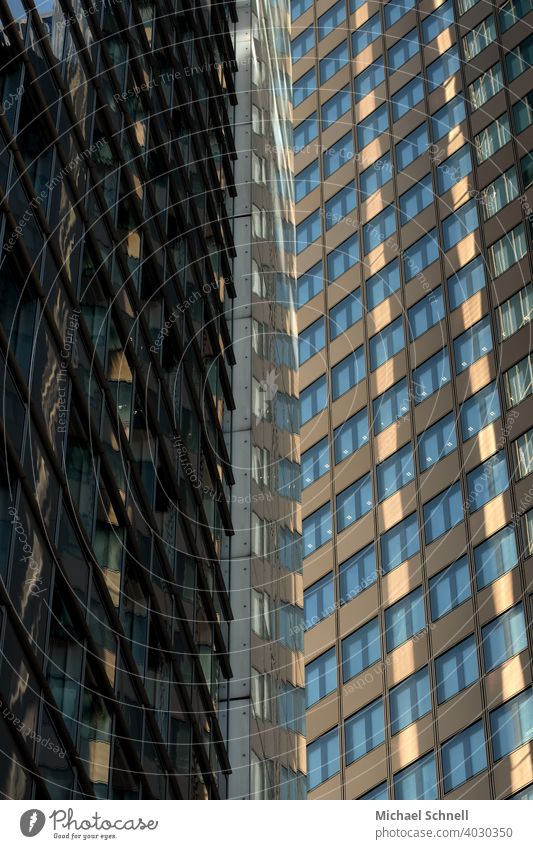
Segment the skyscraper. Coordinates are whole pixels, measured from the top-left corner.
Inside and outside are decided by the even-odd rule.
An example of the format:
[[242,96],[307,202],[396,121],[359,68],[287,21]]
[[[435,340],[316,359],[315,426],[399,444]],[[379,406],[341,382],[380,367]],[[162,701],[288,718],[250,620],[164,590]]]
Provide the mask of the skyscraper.
[[528,0],[495,3],[478,0],[392,0],[381,2],[292,0],[292,22],[296,222],[306,644],[307,751],[310,799],[533,798],[533,691],[531,685],[533,601],[533,528],[532,473],[533,404],[531,206],[533,196],[532,3]]
[[[63,2],[40,9],[16,1],[1,6],[0,337],[2,368],[0,554],[0,792],[9,798],[207,798],[301,795],[304,782],[302,596],[297,466],[298,455],[294,302],[295,260],[290,252],[293,221],[290,191],[288,8],[276,7],[278,34],[270,46],[268,71],[260,68],[258,32],[240,36],[239,51],[248,56],[255,109],[264,109],[256,139],[276,137],[276,154],[265,158],[268,180],[252,179],[250,146],[236,156],[238,134],[252,134],[252,91],[236,92],[236,7],[234,3],[142,2]],[[257,19],[266,39],[271,11],[265,6]]]

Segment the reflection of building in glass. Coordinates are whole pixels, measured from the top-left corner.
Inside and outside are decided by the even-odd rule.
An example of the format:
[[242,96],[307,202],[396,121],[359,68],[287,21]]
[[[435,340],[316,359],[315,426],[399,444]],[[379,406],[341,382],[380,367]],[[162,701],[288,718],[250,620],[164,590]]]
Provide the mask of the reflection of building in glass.
[[386,2],[292,0],[292,20],[296,222],[298,282],[306,648],[308,774],[311,798],[533,798],[533,694],[531,683],[533,561],[531,312],[532,308],[530,212],[533,180],[532,37],[533,8],[530,0],[489,3],[472,0],[390,0]]
[[[1,793],[14,798],[215,798],[233,795],[297,793],[305,760],[301,743],[303,663],[298,641],[302,594],[297,516],[298,445],[293,352],[295,325],[290,298],[295,262],[286,246],[292,225],[288,156],[260,201],[266,230],[238,244],[237,233],[252,221],[236,177],[235,139],[243,126],[235,120],[234,3],[189,8],[176,1],[170,14],[158,2],[116,3],[62,3],[54,9],[52,32],[33,11],[22,22],[20,7],[1,11],[0,204],[1,208],[0,327],[3,385],[0,544],[0,681]],[[289,61],[281,43],[271,54],[267,89]],[[265,146],[274,131],[290,132],[287,114],[266,115]],[[277,91],[264,94],[263,109],[278,106]],[[246,185],[256,205],[263,189]]]

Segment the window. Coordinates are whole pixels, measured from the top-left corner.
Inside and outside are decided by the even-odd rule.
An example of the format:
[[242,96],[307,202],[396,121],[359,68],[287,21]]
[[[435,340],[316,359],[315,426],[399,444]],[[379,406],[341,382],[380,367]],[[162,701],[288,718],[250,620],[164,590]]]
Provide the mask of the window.
[[252,705],[255,716],[265,720],[271,720],[272,716],[272,679],[270,674],[266,673],[262,673],[252,667],[251,672],[251,685]]
[[414,478],[413,454],[410,443],[403,448],[396,452],[390,457],[382,463],[378,465],[376,470],[377,476],[378,495],[379,501],[384,500],[411,482]]
[[462,122],[466,116],[464,99],[462,95],[457,95],[431,117],[432,134],[434,142],[438,141],[450,132],[456,126]]
[[477,584],[479,590],[487,586],[506,572],[512,570],[518,561],[515,535],[512,526],[508,526],[474,548],[474,556]]
[[438,259],[439,253],[439,249],[436,229],[434,229],[422,237],[404,251],[403,260],[404,274],[407,283],[432,263]]
[[324,58],[320,59],[319,65],[320,77],[320,84],[322,85],[337,73],[343,67],[349,62],[348,49],[347,42],[342,42],[328,54]]
[[415,159],[427,150],[429,145],[427,126],[423,123],[409,134],[400,142],[396,146],[396,160],[398,169],[402,170],[412,163]]
[[383,700],[381,697],[345,721],[346,765],[351,764],[384,742],[385,737]]
[[504,32],[511,28],[515,23],[523,18],[532,10],[533,6],[532,0],[511,0],[501,6],[499,12],[501,32]]
[[508,115],[505,113],[498,118],[494,120],[482,131],[474,137],[474,142],[476,153],[477,163],[481,164],[489,158],[498,150],[504,146],[511,138]]
[[482,106],[503,88],[503,77],[500,63],[498,62],[481,75],[468,86],[468,95],[473,112]]
[[295,197],[296,203],[300,201],[320,185],[320,170],[318,160],[316,160],[294,176],[295,190]]
[[389,0],[389,2],[385,5],[384,10],[385,27],[389,28],[406,14],[409,10],[415,6],[415,0]]
[[492,350],[493,345],[490,324],[490,320],[487,315],[485,318],[478,322],[454,340],[454,352],[456,372],[459,374],[487,353]]
[[385,79],[385,74],[383,57],[379,57],[377,60],[354,78],[354,96],[355,102],[359,101],[371,92]]
[[371,800],[375,801],[382,800],[388,800],[388,791],[387,782],[385,781],[364,795],[359,798],[362,800]]
[[312,69],[293,82],[292,90],[293,96],[293,106],[297,107],[316,90],[316,73],[314,67]]
[[512,230],[494,244],[489,247],[488,252],[489,265],[492,275],[496,277],[502,274],[523,257],[527,251],[526,239],[523,224],[520,224]]
[[298,308],[300,308],[323,290],[323,271],[322,264],[320,261],[310,269],[299,276],[297,283],[297,294]]
[[306,10],[312,6],[313,0],[291,0],[291,20],[293,21],[303,14]]
[[373,400],[373,409],[374,431],[375,435],[379,434],[394,422],[406,415],[409,410],[409,405],[406,379],[404,378],[393,386],[379,397]]
[[334,646],[333,648],[321,655],[305,667],[305,680],[306,708],[310,707],[336,689],[337,685],[337,674],[336,651]]
[[365,376],[364,350],[363,346],[361,346],[331,369],[332,391],[333,400],[336,400],[343,394],[362,380]]
[[366,474],[349,487],[337,495],[336,504],[337,530],[340,532],[366,514],[372,507],[372,482],[370,474]]
[[307,746],[307,767],[308,789],[311,790],[328,779],[339,772],[340,768],[339,753],[338,729],[336,728],[322,736]]
[[403,117],[423,99],[424,93],[423,81],[420,75],[414,78],[391,97],[392,107],[392,120],[396,121]]
[[368,417],[366,407],[334,430],[334,456],[336,464],[340,463],[343,459],[351,455],[363,445],[368,442]]
[[345,298],[329,311],[329,323],[330,339],[333,340],[344,332],[362,318],[362,305],[360,292],[356,291]]
[[314,30],[313,26],[310,26],[302,32],[295,38],[291,41],[291,51],[292,63],[295,63],[313,49],[315,44],[314,37]]
[[372,310],[384,300],[400,288],[400,281],[399,260],[395,259],[373,275],[366,281],[366,291],[367,309]]
[[532,66],[533,62],[533,36],[531,34],[514,48],[506,54],[505,59],[508,77],[510,82],[515,80],[521,74]]
[[496,383],[492,383],[471,397],[463,403],[460,410],[461,430],[463,440],[467,440],[500,416],[500,411],[498,395]]
[[365,254],[369,253],[381,244],[396,231],[396,220],[395,211],[393,206],[389,206],[363,226],[363,238]]
[[333,573],[332,571],[304,591],[304,604],[305,626],[307,630],[312,627],[320,621],[330,615],[335,610],[334,591],[334,580]]
[[469,686],[479,678],[476,642],[475,636],[472,635],[435,659],[435,671],[437,686],[437,701],[440,705]]
[[472,171],[472,164],[471,157],[468,145],[464,145],[455,153],[437,166],[437,184],[439,195],[442,195],[455,185]]
[[418,523],[416,513],[413,513],[382,535],[380,539],[381,545],[381,557],[383,574],[386,574],[396,568],[419,551],[419,542]]
[[301,468],[302,488],[309,486],[329,471],[330,467],[329,456],[329,442],[327,437],[326,437],[303,453],[301,457]]
[[509,407],[515,406],[533,393],[533,362],[530,354],[513,367],[504,373],[507,405]]
[[445,794],[450,792],[487,768],[487,763],[484,731],[482,721],[480,720],[442,745],[442,760],[444,787]]
[[351,94],[349,85],[347,85],[322,105],[321,110],[322,129],[324,130],[328,128],[338,120],[350,109],[351,101]]
[[321,220],[320,211],[316,210],[296,227],[296,249],[297,255],[304,250],[314,241],[320,237],[321,233]]
[[360,174],[360,186],[361,198],[365,199],[370,196],[384,186],[388,181],[392,179],[392,167],[390,153],[387,152],[382,158],[377,160],[369,167]]
[[490,713],[490,720],[493,754],[495,761],[499,760],[533,738],[533,689],[528,689]]
[[340,139],[323,152],[323,164],[324,176],[328,177],[348,162],[353,159],[354,153],[353,138],[351,130]]
[[327,407],[327,387],[326,376],[324,375],[300,392],[300,416],[301,424],[304,424]]
[[478,291],[485,287],[485,273],[484,262],[482,256],[478,256],[450,277],[447,279],[448,295],[451,309],[455,309],[467,300]]
[[527,188],[533,183],[533,153],[529,153],[520,159],[520,166],[522,177],[524,183],[524,187]]
[[377,138],[380,134],[388,129],[388,121],[387,104],[382,104],[381,106],[364,119],[357,124],[357,136],[359,149],[363,148]]
[[408,319],[409,335],[412,340],[418,338],[443,319],[445,314],[442,287],[438,286],[422,299],[408,309]]
[[397,354],[405,345],[403,326],[403,319],[401,315],[398,318],[369,340],[370,365],[371,371],[375,370],[389,359]]
[[379,660],[381,656],[379,620],[375,618],[341,641],[342,643],[343,682],[345,683]]
[[352,55],[357,56],[363,50],[380,36],[381,32],[381,21],[379,12],[370,18],[352,34]]
[[453,413],[440,420],[430,427],[418,437],[418,442],[419,462],[421,471],[424,471],[432,466],[441,459],[451,453],[457,448],[457,444],[454,413]]
[[442,4],[429,15],[423,19],[421,24],[422,36],[422,42],[426,45],[435,39],[440,33],[454,22],[454,14],[452,0],[447,0]]
[[533,427],[517,439],[514,443],[514,449],[516,453],[517,465],[517,478],[522,479],[533,471]]
[[524,617],[523,605],[520,603],[490,622],[482,628],[482,640],[485,668],[487,672],[499,666],[509,659],[527,648],[527,640],[526,625]]
[[340,0],[318,18],[318,41],[322,40],[338,26],[346,20],[346,9],[344,0]]
[[387,609],[385,611],[386,642],[387,652],[391,651],[425,628],[425,621],[423,592],[421,586]]
[[391,689],[389,697],[391,733],[395,734],[414,722],[431,710],[431,700],[428,668],[427,666]]
[[336,248],[327,255],[327,270],[329,283],[333,282],[341,276],[359,261],[359,243],[358,234],[355,233],[343,242]]
[[406,62],[418,52],[419,48],[418,33],[416,28],[414,28],[396,42],[387,52],[387,61],[390,72],[397,70],[403,66]]
[[[510,797],[509,798],[513,800],[526,800],[533,801],[533,784],[529,784],[527,787]],[[361,798],[366,798],[365,796]]]
[[307,789],[307,776],[299,772],[295,772],[291,769],[282,766],[280,773],[280,799],[285,801],[294,800],[301,801],[306,799]]
[[516,133],[520,133],[533,123],[533,92],[528,92],[524,97],[513,105],[512,109],[514,122]]
[[475,199],[473,198],[448,217],[442,222],[442,229],[443,247],[445,251],[450,250],[469,234],[473,232],[479,225],[476,203]]
[[504,207],[518,196],[519,192],[518,182],[515,167],[513,166],[482,190],[480,201],[484,220],[487,220],[498,212]]
[[304,551],[304,557],[306,557],[331,539],[332,532],[331,509],[330,504],[328,503],[314,512],[310,516],[303,520],[302,524]]
[[446,52],[440,55],[438,59],[431,63],[427,68],[428,91],[431,92],[442,86],[444,82],[454,75],[460,69],[460,61],[457,48],[455,45]]
[[353,181],[344,187],[325,203],[325,222],[326,230],[330,229],[337,223],[344,219],[356,206],[356,202],[355,185]]
[[304,330],[299,335],[299,362],[301,366],[304,363],[318,352],[324,348],[325,344],[325,322],[323,318],[320,318]]
[[435,392],[450,380],[450,369],[448,356],[446,347],[415,369],[413,371],[413,381],[414,403],[419,404]]
[[361,593],[368,587],[375,583],[376,579],[376,562],[375,547],[373,543],[362,550],[358,552],[340,565],[339,570],[340,602],[341,605],[346,603]]
[[429,580],[429,590],[431,617],[434,622],[459,606],[471,596],[471,591],[468,562],[466,554]]
[[417,182],[413,187],[399,197],[400,217],[400,225],[405,225],[415,217],[433,201],[433,191],[431,174],[428,174]]
[[458,5],[459,15],[465,14],[468,10],[476,5],[479,0],[458,0]]
[[434,753],[430,753],[394,775],[393,779],[394,785],[394,800],[434,800],[438,799],[437,784]]
[[255,800],[270,800],[274,798],[274,763],[271,759],[260,760],[252,750],[250,759],[251,787],[251,797]]
[[312,115],[302,121],[293,131],[293,136],[294,154],[296,155],[304,150],[308,144],[318,136],[318,127],[317,114],[315,111]]
[[468,32],[462,39],[465,61],[469,62],[490,44],[496,40],[496,30],[493,16],[490,15],[479,24]]
[[428,545],[464,519],[463,508],[460,485],[458,482],[426,503],[423,508],[425,539]]

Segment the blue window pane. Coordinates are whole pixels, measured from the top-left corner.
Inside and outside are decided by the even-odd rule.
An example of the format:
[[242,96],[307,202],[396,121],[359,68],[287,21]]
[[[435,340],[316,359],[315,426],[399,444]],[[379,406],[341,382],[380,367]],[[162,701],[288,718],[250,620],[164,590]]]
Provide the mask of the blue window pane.
[[405,346],[405,342],[403,326],[403,317],[401,316],[384,328],[369,340],[370,366],[372,372],[389,359],[396,355]]
[[316,76],[315,69],[313,68],[297,80],[293,82],[293,106],[295,107],[299,105],[316,90]]
[[383,573],[386,574],[391,571],[416,554],[419,550],[419,538],[418,523],[416,513],[413,513],[381,536],[381,556]]
[[341,493],[337,495],[336,504],[337,530],[340,532],[366,514],[371,509],[373,504],[372,491],[372,481],[369,473],[361,478]]
[[320,237],[321,233],[321,218],[319,210],[310,215],[300,224],[296,228],[296,249],[297,255],[304,250],[314,241]]
[[406,415],[409,410],[409,404],[406,378],[404,378],[380,396],[373,401],[373,409],[374,431],[376,435],[384,430],[394,422]]
[[403,262],[405,279],[407,283],[432,263],[438,259],[439,253],[439,249],[436,229],[433,229],[404,251]]
[[395,122],[405,115],[419,103],[424,98],[424,88],[422,78],[417,76],[404,86],[391,97],[392,107],[392,118]]
[[299,335],[299,363],[302,364],[304,363],[319,351],[323,349],[325,345],[325,320],[322,317],[304,330]]
[[445,615],[471,597],[471,590],[469,572],[468,559],[465,555],[430,579],[429,586],[431,617],[433,622]]
[[396,145],[396,160],[398,169],[401,170],[405,168],[428,149],[429,143],[427,127],[424,122]]
[[334,455],[336,465],[352,454],[362,446],[368,442],[368,417],[366,407],[335,429],[334,434]]
[[360,186],[361,198],[365,199],[370,196],[384,186],[388,181],[392,179],[392,167],[390,153],[386,153],[382,158],[377,160],[368,168],[360,174]]
[[360,797],[362,801],[363,800],[371,800],[375,801],[382,800],[389,800],[387,782],[385,781],[364,795]]
[[322,264],[320,261],[310,269],[299,276],[297,283],[297,303],[298,309],[323,290],[323,271]]
[[449,301],[451,309],[455,309],[459,306],[474,294],[485,286],[485,270],[483,258],[479,255],[447,280]]
[[442,195],[455,185],[472,171],[472,161],[468,144],[464,146],[437,166],[437,182],[439,195]]
[[463,403],[460,410],[461,430],[463,440],[466,440],[475,435],[486,426],[499,418],[500,414],[500,410],[498,394],[496,384],[492,383]]
[[502,33],[507,31],[516,23],[527,15],[532,10],[533,6],[532,0],[510,0],[502,5],[499,10],[500,26]]
[[339,0],[334,5],[318,18],[318,37],[319,41],[323,39],[338,26],[346,20],[346,8],[344,0]]
[[440,33],[454,22],[454,12],[451,0],[447,0],[442,4],[428,16],[422,20],[421,26],[423,43],[428,44],[436,38]]
[[502,575],[513,569],[518,564],[518,555],[514,528],[509,525],[479,545],[474,550],[474,557],[477,586],[479,590],[487,586]]
[[400,212],[400,222],[403,226],[415,217],[424,209],[433,202],[434,193],[431,174],[429,174],[419,180],[416,185],[400,196],[399,200]]
[[387,58],[388,66],[390,71],[398,70],[401,67],[413,56],[419,51],[418,30],[414,28],[396,42],[387,52]]
[[352,34],[352,54],[355,57],[370,44],[378,38],[381,33],[381,19],[379,13],[370,18]]
[[490,723],[494,760],[499,760],[533,738],[533,690],[528,689],[500,707],[490,713]]
[[330,229],[336,224],[341,221],[355,208],[356,204],[355,184],[352,182],[343,188],[325,203],[325,222],[326,230]]
[[394,775],[394,799],[399,800],[437,800],[438,794],[434,753],[430,753],[417,761],[413,764]]
[[391,689],[389,697],[391,729],[391,733],[395,734],[429,712],[431,708],[430,684],[427,666]]
[[446,218],[442,223],[442,234],[444,250],[449,250],[479,226],[476,201],[473,199],[466,203],[458,210]]
[[328,177],[333,173],[344,165],[349,161],[353,159],[354,154],[353,137],[351,130],[340,139],[323,152],[323,164],[324,176]]
[[465,689],[478,679],[479,673],[477,654],[477,646],[475,636],[472,635],[435,659],[435,670],[437,685],[437,695],[438,705],[443,703]]
[[346,42],[342,42],[328,54],[320,60],[319,66],[320,74],[320,84],[323,84],[332,77],[343,67],[348,63],[349,59],[348,50],[348,46]]
[[487,768],[485,738],[482,721],[480,720],[442,745],[442,761],[444,785],[444,792],[448,793]]
[[364,349],[361,345],[360,347],[334,367],[331,372],[332,388],[332,392],[333,400],[335,400],[362,380],[365,376],[365,366]]
[[330,340],[335,339],[362,318],[362,305],[360,292],[356,291],[345,298],[329,311],[329,318]]
[[351,94],[350,87],[348,84],[322,105],[321,110],[322,129],[325,130],[333,124],[350,109],[351,103]]
[[354,94],[356,103],[374,90],[373,89],[383,82],[385,78],[385,73],[383,57],[379,57],[376,61],[355,77],[354,82]]
[[411,482],[414,478],[413,454],[410,443],[390,457],[382,463],[378,465],[376,470],[377,476],[378,496],[380,501],[384,500]]
[[425,540],[428,545],[463,520],[464,516],[460,484],[456,483],[438,495],[423,506]]
[[418,437],[419,462],[421,471],[425,471],[441,459],[449,454],[457,448],[457,441],[454,415],[450,414],[433,425]]
[[396,231],[396,218],[395,211],[393,206],[389,206],[363,226],[363,237],[365,254],[367,254],[380,245]]
[[409,10],[415,6],[415,0],[391,0],[385,5],[384,9],[385,27],[389,28],[406,14]]
[[295,199],[297,203],[320,185],[320,170],[318,160],[316,160],[297,174],[294,176],[295,188]]
[[345,721],[346,765],[351,764],[384,742],[385,736],[383,699],[379,698]]
[[305,628],[309,629],[323,619],[330,615],[335,610],[334,589],[334,580],[333,573],[331,572],[325,576],[310,587],[304,591],[304,606]]
[[464,120],[466,116],[464,99],[462,95],[458,95],[434,114],[431,119],[432,133],[434,142],[439,140]]
[[326,376],[324,375],[312,384],[300,392],[300,416],[301,424],[304,424],[327,407],[327,385]]
[[408,321],[410,337],[413,340],[419,337],[444,318],[445,311],[442,291],[442,287],[440,286],[433,290],[425,297],[412,306],[408,311]]
[[295,155],[303,151],[308,144],[318,136],[318,127],[317,114],[315,111],[312,115],[302,121],[293,131],[293,139],[294,153]]
[[399,260],[395,259],[373,275],[366,281],[366,287],[367,309],[372,310],[384,300],[400,288],[400,279]]
[[381,656],[381,649],[379,619],[375,618],[349,636],[342,640],[343,681],[345,683],[379,660]]
[[323,735],[312,743],[307,746],[307,767],[308,789],[312,789],[338,773],[340,769],[339,750],[338,729],[336,728],[331,731]]
[[491,351],[493,347],[491,330],[489,317],[488,316],[478,322],[454,340],[454,353],[456,372],[460,373],[476,361]]
[[291,41],[291,51],[292,63],[296,62],[314,48],[315,41],[314,40],[314,30],[313,26],[310,26]]
[[444,348],[413,371],[413,388],[415,404],[419,404],[449,382],[450,378],[450,369],[447,349]]
[[325,437],[302,454],[301,459],[301,470],[302,488],[309,486],[329,471],[330,467],[329,454],[329,439]]
[[304,520],[302,524],[304,552],[304,558],[331,539],[332,534],[331,507],[327,504],[320,508]]
[[294,21],[306,11],[313,4],[313,0],[291,0],[291,20]]
[[376,572],[376,557],[374,544],[373,543],[351,557],[339,566],[340,605],[347,603],[376,582],[377,577]]
[[387,105],[385,103],[377,109],[359,123],[357,127],[358,148],[361,149],[369,144],[383,132],[388,129],[388,120]]
[[435,61],[430,64],[427,68],[427,72],[428,88],[430,92],[443,85],[443,83],[456,73],[460,67],[460,60],[457,47],[455,45],[443,54]]
[[423,591],[420,587],[387,609],[385,611],[386,643],[388,653],[425,628],[425,620]]
[[330,284],[341,276],[359,261],[359,244],[358,233],[351,236],[343,242],[336,248],[327,255],[327,264],[328,280]]
[[502,451],[496,454],[467,474],[467,502],[470,512],[476,511],[502,492],[508,489],[509,483],[505,453]]
[[333,648],[317,658],[305,667],[305,679],[306,707],[308,708],[323,698],[328,694],[337,688],[337,673],[336,652],[335,648]]
[[522,602],[515,606],[486,625],[482,629],[482,639],[485,668],[487,672],[502,664],[510,658],[527,648],[527,635]]

